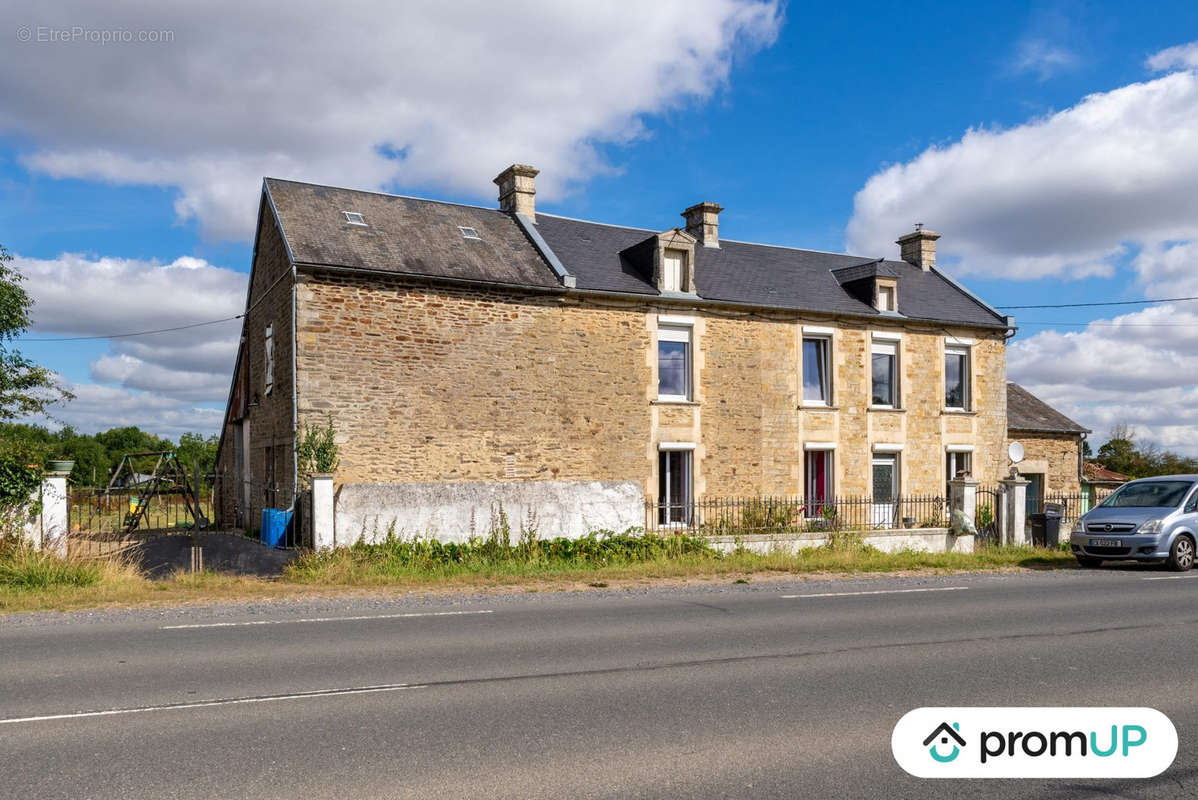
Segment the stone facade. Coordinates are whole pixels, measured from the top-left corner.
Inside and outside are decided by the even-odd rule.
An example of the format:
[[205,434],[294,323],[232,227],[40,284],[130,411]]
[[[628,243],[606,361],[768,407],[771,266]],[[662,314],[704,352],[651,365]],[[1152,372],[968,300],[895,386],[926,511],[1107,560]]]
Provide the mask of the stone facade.
[[[804,324],[831,325],[825,320],[761,316],[645,301],[590,301],[579,296],[416,284],[401,278],[301,271],[297,288],[297,393],[300,424],[333,416],[342,449],[338,483],[548,480],[639,481],[647,498],[658,495],[658,449],[663,442],[693,445],[693,494],[698,497],[802,494],[804,442],[834,442],[834,490],[841,495],[869,495],[872,449],[879,443],[901,448],[900,492],[945,495],[946,446],[972,447],[974,478],[993,483],[1006,465],[1005,346],[1001,333],[950,329],[953,338],[972,342],[970,412],[944,411],[944,329],[898,320],[884,327],[832,325],[832,407],[802,408],[800,355]],[[657,328],[662,323],[691,327],[693,397],[685,403],[657,400]],[[870,409],[870,341],[878,333],[899,337],[900,401],[896,410]],[[290,407],[278,403],[279,428]],[[251,337],[248,362],[258,362]]]
[[1017,465],[1023,475],[1043,475],[1043,490],[1048,493],[1078,494],[1082,490],[1079,478],[1081,436],[1073,433],[1050,433],[1012,430],[1009,434],[1009,441],[1018,441],[1024,447],[1024,460]]

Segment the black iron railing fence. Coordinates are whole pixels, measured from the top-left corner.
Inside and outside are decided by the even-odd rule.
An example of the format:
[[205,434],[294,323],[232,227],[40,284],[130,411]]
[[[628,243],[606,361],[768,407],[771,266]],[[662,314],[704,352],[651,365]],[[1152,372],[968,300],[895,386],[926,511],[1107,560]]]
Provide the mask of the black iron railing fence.
[[702,535],[727,535],[934,527],[945,527],[950,523],[947,498],[930,495],[910,495],[886,499],[848,496],[814,499],[796,496],[734,497],[712,497],[681,503],[648,498],[645,503],[646,530],[664,529]]
[[129,545],[148,538],[165,534],[186,534],[210,524],[214,517],[212,485],[210,481],[193,495],[181,488],[167,488],[148,495],[138,486],[104,488],[70,486],[67,498],[68,546],[72,551],[87,555],[102,555],[118,551]]

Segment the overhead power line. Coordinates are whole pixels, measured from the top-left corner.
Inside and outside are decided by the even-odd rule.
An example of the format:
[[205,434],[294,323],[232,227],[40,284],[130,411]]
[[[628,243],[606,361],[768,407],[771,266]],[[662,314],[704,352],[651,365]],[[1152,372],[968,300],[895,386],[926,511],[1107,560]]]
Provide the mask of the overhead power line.
[[240,319],[245,314],[239,314],[231,317],[160,329],[123,333],[67,337],[33,338],[21,338],[20,342],[63,342],[120,338],[125,338],[165,333],[207,326]]
[[1198,296],[1140,300],[1095,302],[1064,304],[1022,305],[1004,305],[996,306],[997,309],[1008,310],[1045,309],[1055,309],[1133,305],[1156,304],[1198,300]]
[[[178,331],[213,325],[244,318],[244,313],[228,317],[184,325],[158,329],[120,333],[66,337],[29,338],[21,337],[20,341],[25,342],[50,343],[137,337]],[[1113,301],[1065,304],[1011,305],[999,305],[994,308],[1005,310],[1056,309],[1153,304],[1192,301],[1198,301],[1198,296],[1122,301]],[[1178,327],[1183,328],[1198,327],[1198,323],[1144,323],[1070,322],[1021,321],[1020,326],[1047,326],[1058,327],[1062,326],[1083,327],[1093,326],[1116,327]]]

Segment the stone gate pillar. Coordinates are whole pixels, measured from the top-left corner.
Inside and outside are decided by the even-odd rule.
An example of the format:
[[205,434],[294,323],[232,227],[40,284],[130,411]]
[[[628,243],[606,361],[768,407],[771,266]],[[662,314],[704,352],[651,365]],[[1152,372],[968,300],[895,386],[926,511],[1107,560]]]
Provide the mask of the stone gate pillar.
[[1026,491],[1030,482],[1020,477],[1017,468],[1012,468],[1010,477],[1002,479],[998,482],[1005,488],[1002,519],[1003,524],[1002,543],[1006,545],[1026,545],[1028,541],[1026,530]]
[[332,549],[335,545],[333,475],[329,474],[312,475],[311,482],[312,519],[311,524],[313,548],[319,551]]
[[41,535],[39,544],[41,549],[54,555],[65,558],[67,554],[69,523],[68,511],[67,482],[68,472],[50,472],[43,479],[42,494]]
[[970,520],[976,523],[977,495],[977,489],[979,482],[970,478],[957,478],[949,481],[950,497],[950,510],[961,510]]

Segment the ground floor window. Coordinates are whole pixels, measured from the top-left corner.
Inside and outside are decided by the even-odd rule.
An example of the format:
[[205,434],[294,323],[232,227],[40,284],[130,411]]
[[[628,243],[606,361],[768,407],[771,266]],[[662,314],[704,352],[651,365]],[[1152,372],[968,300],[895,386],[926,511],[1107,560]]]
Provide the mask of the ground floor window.
[[819,517],[827,505],[831,503],[834,494],[833,483],[833,464],[834,450],[810,450],[805,453],[805,485],[806,517]]
[[662,450],[659,454],[659,504],[658,517],[659,524],[689,524],[692,497],[691,492],[692,454],[691,450]]
[[[971,453],[967,452],[948,452],[946,455],[946,481],[951,481],[956,479],[961,473],[972,474],[971,459]],[[952,493],[946,489],[946,496]]]

